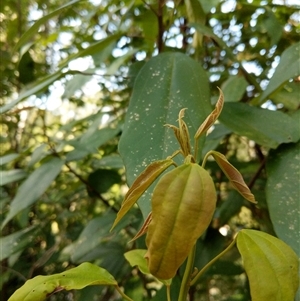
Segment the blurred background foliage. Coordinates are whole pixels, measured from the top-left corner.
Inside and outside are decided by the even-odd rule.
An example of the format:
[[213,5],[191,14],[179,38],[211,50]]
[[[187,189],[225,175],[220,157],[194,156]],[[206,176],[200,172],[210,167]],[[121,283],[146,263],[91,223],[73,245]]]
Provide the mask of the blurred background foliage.
[[[300,18],[298,1],[278,0],[222,0],[128,1],[105,0],[63,1],[2,0],[0,13],[1,25],[0,60],[1,138],[0,161],[2,234],[0,242],[1,250],[1,299],[6,300],[27,279],[37,275],[57,273],[86,261],[97,263],[109,271],[133,300],[164,300],[164,288],[158,283],[129,266],[122,254],[128,250],[145,247],[143,237],[133,243],[128,243],[144,220],[138,208],[134,208],[113,232],[109,231],[127,188],[124,164],[118,152],[118,145],[135,80],[145,63],[161,52],[181,52],[200,63],[208,76],[211,94],[211,104],[215,103],[218,96],[217,85],[223,89],[227,104],[224,115],[208,136],[204,145],[204,151],[215,149],[223,153],[241,172],[258,201],[258,206],[246,203],[231,187],[214,162],[207,162],[218,191],[218,205],[214,219],[206,234],[198,243],[196,264],[199,269],[210,259],[224,249],[238,230],[244,228],[260,229],[281,238],[299,255],[299,139],[300,96],[299,48]],[[248,283],[237,252],[233,251],[227,258],[215,264],[191,293],[190,300],[250,300]],[[105,287],[90,287],[80,291],[61,292],[48,298],[50,300],[119,300],[113,289]],[[173,295],[183,274],[180,270],[173,283]],[[260,106],[273,114],[260,115]],[[291,140],[282,138],[284,129]],[[237,119],[238,124],[231,124]]]

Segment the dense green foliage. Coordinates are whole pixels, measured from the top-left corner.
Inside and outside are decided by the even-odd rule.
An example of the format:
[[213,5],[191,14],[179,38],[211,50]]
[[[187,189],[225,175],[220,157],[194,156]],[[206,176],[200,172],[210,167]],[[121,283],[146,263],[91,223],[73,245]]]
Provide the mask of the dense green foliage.
[[[113,231],[109,232],[127,189],[142,170],[153,161],[164,159],[179,147],[171,130],[163,125],[176,123],[180,109],[186,108],[186,121],[193,136],[199,126],[211,111],[218,98],[218,86],[224,91],[225,104],[220,118],[206,138],[200,140],[198,159],[210,150],[220,151],[241,172],[257,201],[257,205],[247,202],[233,190],[228,180],[214,161],[207,161],[206,166],[217,188],[217,208],[209,228],[197,243],[195,266],[199,269],[228,246],[238,231],[244,228],[261,230],[282,239],[300,257],[299,211],[300,75],[299,6],[281,1],[237,1],[225,0],[147,1],[85,0],[61,1],[1,0],[0,82],[1,106],[1,167],[0,176],[2,235],[0,239],[1,255],[1,296],[4,301],[27,280],[37,275],[60,273],[85,261],[95,263],[106,269],[133,300],[165,300],[165,287],[151,277],[130,266],[123,255],[127,251],[145,248],[145,236],[130,242],[150,212],[149,190]],[[249,284],[236,248],[232,248],[228,256],[213,265],[190,292],[190,300],[250,300]],[[121,300],[111,286],[91,286],[79,291],[65,291],[52,295],[48,300]],[[183,272],[181,268],[173,280],[171,295],[176,297]]]

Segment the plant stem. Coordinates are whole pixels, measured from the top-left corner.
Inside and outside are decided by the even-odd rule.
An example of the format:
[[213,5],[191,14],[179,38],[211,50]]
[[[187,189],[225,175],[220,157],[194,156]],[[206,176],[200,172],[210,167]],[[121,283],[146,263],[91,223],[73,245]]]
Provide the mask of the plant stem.
[[170,285],[168,285],[166,286],[167,294],[167,301],[171,301],[170,289]]
[[236,241],[235,239],[234,239],[227,248],[220,253],[220,254],[215,257],[202,268],[192,280],[191,279],[190,286],[191,286],[195,285],[199,279],[206,271],[209,268],[221,257],[227,252],[235,245]]
[[120,288],[117,284],[115,287],[116,289],[124,299],[130,301],[134,301],[126,295]]
[[207,160],[210,155],[211,155],[211,151],[210,151],[207,153],[206,154],[204,158],[201,166],[204,168]]
[[194,261],[196,249],[196,244],[195,244],[189,254],[187,261],[185,270],[181,284],[179,296],[178,301],[186,301],[190,285],[191,275],[193,271],[194,265]]

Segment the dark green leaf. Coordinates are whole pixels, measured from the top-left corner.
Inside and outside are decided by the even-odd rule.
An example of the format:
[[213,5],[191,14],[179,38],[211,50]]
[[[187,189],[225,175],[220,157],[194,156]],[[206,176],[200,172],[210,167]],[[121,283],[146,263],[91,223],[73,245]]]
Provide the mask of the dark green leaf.
[[288,115],[278,111],[272,111],[255,107],[242,103],[225,103],[224,107],[219,119],[226,126],[231,129],[236,133],[242,136],[245,136],[261,145],[272,148],[276,148],[281,143],[297,142],[300,138],[299,123],[294,120]]
[[279,63],[266,89],[260,97],[260,102],[263,102],[267,97],[278,89],[283,84],[288,80],[300,75],[300,54],[299,56],[300,48],[300,42],[294,44],[289,47],[283,52]]
[[266,188],[267,202],[274,229],[279,238],[281,239],[291,246],[300,258],[300,232],[298,231],[300,226],[299,222],[300,210],[299,202],[300,198],[299,182],[300,174],[300,157],[299,153],[300,147],[300,142],[293,144],[286,144],[282,145],[276,150],[271,152],[267,162],[267,170],[268,178]]
[[23,250],[26,246],[32,242],[35,237],[34,234],[35,230],[36,232],[36,227],[32,226],[32,227],[27,228],[13,233],[7,236],[3,237],[0,238],[1,254],[0,259],[1,261],[11,256],[11,255]]

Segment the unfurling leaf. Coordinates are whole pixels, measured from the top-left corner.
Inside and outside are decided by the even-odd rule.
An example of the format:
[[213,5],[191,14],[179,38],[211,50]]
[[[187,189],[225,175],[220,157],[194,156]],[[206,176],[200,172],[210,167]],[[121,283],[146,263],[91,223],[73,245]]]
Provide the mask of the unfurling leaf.
[[168,127],[172,128],[179,143],[182,151],[182,153],[185,157],[189,155],[191,152],[191,150],[190,141],[188,128],[186,124],[183,120],[184,115],[184,111],[187,109],[181,109],[179,113],[179,117],[178,120],[179,124],[179,128],[175,127],[177,126],[167,124]]
[[167,160],[162,160],[156,161],[147,166],[145,170],[138,176],[126,194],[122,204],[121,208],[118,213],[113,225],[111,229],[112,230],[122,218],[130,209],[147,189],[155,180],[158,176],[174,163],[174,161],[170,159],[165,159]]
[[53,293],[63,290],[81,289],[87,286],[94,285],[110,285],[117,286],[117,282],[111,274],[104,269],[91,263],[83,263],[77,267],[58,274],[55,274],[47,276],[37,276],[29,280],[21,287],[10,297],[8,301],[42,301],[46,299],[46,297]]
[[206,156],[212,155],[217,163],[231,183],[234,189],[235,189],[247,200],[253,203],[257,203],[254,196],[244,181],[243,177],[240,173],[234,166],[230,164],[224,155],[218,152],[214,151],[209,151]]
[[152,220],[152,212],[150,212],[148,216],[144,222],[141,228],[134,237],[131,241],[133,241],[140,237],[146,233],[147,233],[148,227],[150,223]]
[[149,225],[146,240],[148,250],[145,256],[148,260],[148,264],[150,273],[159,279],[169,279],[174,277],[177,270],[187,257],[190,251],[198,239],[204,232],[210,224],[216,205],[216,193],[214,183],[208,172],[198,165],[194,163],[190,163],[179,166],[170,171],[161,177],[154,190],[152,198],[152,220]]
[[237,240],[237,246],[242,258],[247,275],[249,279],[251,296],[252,301],[263,301],[267,300],[278,301],[289,301],[294,300],[295,295],[299,286],[299,279],[298,272],[299,266],[298,257],[290,247],[282,241],[275,237],[263,232],[252,230],[242,230],[238,233]]
[[209,115],[201,125],[198,129],[194,137],[196,141],[200,138],[200,136],[206,132],[215,122],[218,118],[222,110],[224,102],[224,97],[223,93],[220,88],[219,91],[220,91],[220,95],[215,108]]

